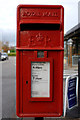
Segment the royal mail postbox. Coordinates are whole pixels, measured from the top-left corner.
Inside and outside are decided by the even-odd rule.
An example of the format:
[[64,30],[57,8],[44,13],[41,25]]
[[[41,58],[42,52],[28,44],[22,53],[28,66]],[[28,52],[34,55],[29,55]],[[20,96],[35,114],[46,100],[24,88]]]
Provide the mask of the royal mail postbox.
[[21,117],[57,117],[62,116],[63,110],[63,53],[64,49],[63,46],[63,42],[64,32],[63,34],[64,28],[63,7],[58,5],[19,5],[17,9],[17,45],[16,50],[17,54],[16,69],[16,96],[16,111],[18,116]]

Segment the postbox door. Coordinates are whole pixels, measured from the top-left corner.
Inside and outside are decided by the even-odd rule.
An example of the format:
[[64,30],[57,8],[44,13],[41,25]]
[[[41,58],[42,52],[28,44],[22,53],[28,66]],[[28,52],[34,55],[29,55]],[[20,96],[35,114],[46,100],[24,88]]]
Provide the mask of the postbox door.
[[[61,55],[64,53],[60,52],[55,51],[57,52],[49,51],[47,52],[49,59],[43,59],[42,61],[42,57],[39,61],[39,58],[32,57],[35,56],[35,52],[33,51],[24,51],[20,53],[21,55],[21,67],[22,73],[21,78],[22,78],[20,83],[21,85],[21,89],[20,87],[22,95],[20,93],[21,99],[20,99],[21,101],[20,106],[21,114],[22,112],[26,114],[26,112],[29,117],[31,114],[35,114],[33,115],[40,113],[44,114],[48,113],[49,115],[49,112],[51,117],[51,112],[53,116],[52,110],[53,111],[57,111],[57,113],[55,113],[55,116],[57,116],[62,113],[62,108],[61,110],[62,105],[61,96],[62,96],[60,91],[61,87],[61,84],[58,83],[63,81],[60,80],[62,80],[61,78],[62,74],[62,70],[58,68],[60,68],[61,67],[62,61]],[[49,96],[45,97],[45,96],[36,97],[38,96],[32,97],[31,94],[31,70],[30,66],[31,67],[30,63],[31,61],[34,62],[35,60],[36,64],[38,62],[48,62],[52,65],[50,69],[52,71],[49,71],[50,77],[49,81],[50,83],[49,88],[50,88],[49,92]],[[55,70],[55,75],[54,73]],[[37,92],[36,89],[35,91]],[[60,102],[59,100],[60,98]],[[44,87],[45,89],[45,86]]]

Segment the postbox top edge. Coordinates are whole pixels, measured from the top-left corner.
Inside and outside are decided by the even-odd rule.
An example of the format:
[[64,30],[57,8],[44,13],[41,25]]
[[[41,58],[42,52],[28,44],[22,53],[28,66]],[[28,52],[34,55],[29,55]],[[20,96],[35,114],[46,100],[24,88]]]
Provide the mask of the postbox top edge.
[[34,5],[30,4],[20,4],[17,6],[17,10],[19,10],[21,8],[30,8],[28,7],[37,8],[37,7],[44,8],[56,8],[56,9],[60,8],[64,9],[65,8],[61,5],[39,5],[35,4],[37,5],[32,4]]

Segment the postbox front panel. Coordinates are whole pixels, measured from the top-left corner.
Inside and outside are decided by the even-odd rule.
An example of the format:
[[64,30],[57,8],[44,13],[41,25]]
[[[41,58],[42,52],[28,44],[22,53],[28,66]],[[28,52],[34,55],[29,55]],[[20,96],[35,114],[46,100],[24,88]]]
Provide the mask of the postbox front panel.
[[[20,47],[31,47],[35,48],[33,47],[38,48],[51,47],[51,48],[55,47],[59,47],[60,45],[60,34],[61,34],[59,30],[60,29],[60,25],[44,24],[46,25],[42,24],[35,24],[35,27],[34,24],[30,25],[32,24],[29,25],[30,24],[26,25],[26,29],[28,25],[28,27],[29,27],[26,31],[24,28],[24,31],[20,31]],[[42,28],[38,28],[41,27],[45,29],[43,30],[44,29],[40,30]],[[57,41],[57,36],[59,38]],[[31,29],[35,28],[34,29],[34,30]],[[56,31],[55,29],[56,26]],[[30,27],[30,31],[29,29]],[[23,40],[24,38],[24,42]]]
[[26,5],[22,5],[18,7],[17,16],[17,46],[16,50],[17,54],[17,66],[16,70],[17,74],[16,73],[17,78],[16,82],[17,90],[16,102],[17,102],[16,107],[17,111],[17,115],[21,117],[57,117],[62,115],[63,109],[63,7],[61,6],[38,6]]

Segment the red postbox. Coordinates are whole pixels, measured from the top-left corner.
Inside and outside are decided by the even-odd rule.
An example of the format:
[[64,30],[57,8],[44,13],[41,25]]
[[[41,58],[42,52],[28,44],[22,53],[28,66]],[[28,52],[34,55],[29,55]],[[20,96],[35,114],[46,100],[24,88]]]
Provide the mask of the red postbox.
[[62,116],[63,110],[63,53],[64,49],[63,47],[64,27],[64,11],[62,6],[58,5],[19,5],[17,9],[17,45],[16,50],[17,54],[16,65],[16,92],[16,112],[19,117],[57,117]]

